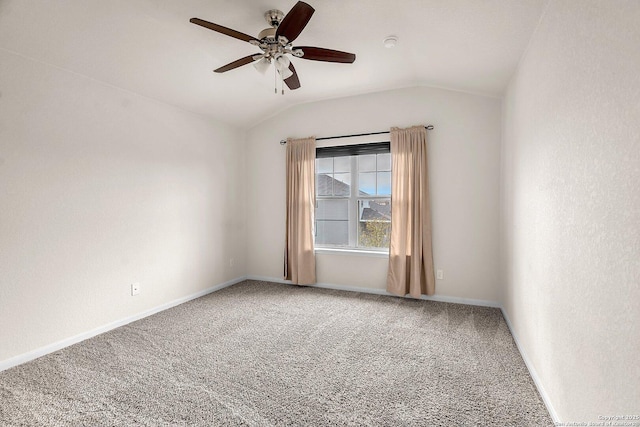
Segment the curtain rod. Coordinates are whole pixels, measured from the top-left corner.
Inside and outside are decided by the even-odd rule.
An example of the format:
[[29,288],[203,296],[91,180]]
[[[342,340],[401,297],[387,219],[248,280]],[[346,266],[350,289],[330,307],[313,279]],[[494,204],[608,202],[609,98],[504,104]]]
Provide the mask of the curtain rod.
[[[376,132],[356,134],[338,136],[334,136],[326,137],[316,138],[316,141],[323,140],[328,140],[332,139],[345,138],[365,136],[376,135],[390,133],[390,131],[384,131],[380,132]],[[435,126],[431,125],[428,125],[424,127],[427,130],[433,130]],[[288,142],[285,140],[281,140],[279,144],[284,145]]]

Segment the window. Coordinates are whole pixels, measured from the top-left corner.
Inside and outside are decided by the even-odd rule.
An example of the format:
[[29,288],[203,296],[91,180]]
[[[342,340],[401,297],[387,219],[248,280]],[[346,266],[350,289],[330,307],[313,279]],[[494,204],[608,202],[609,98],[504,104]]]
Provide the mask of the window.
[[364,144],[353,146],[318,148],[316,162],[316,192],[315,241],[316,247],[335,247],[374,250],[388,250],[391,221],[391,156],[388,142],[379,144]]

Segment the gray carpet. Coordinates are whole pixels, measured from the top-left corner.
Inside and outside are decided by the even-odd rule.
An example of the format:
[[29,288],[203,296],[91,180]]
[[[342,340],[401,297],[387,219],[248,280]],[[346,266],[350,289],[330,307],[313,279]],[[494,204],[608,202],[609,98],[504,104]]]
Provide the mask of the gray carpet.
[[491,425],[506,426],[553,426],[499,310],[497,309],[292,286],[263,282],[247,281],[160,313],[6,371],[0,373],[0,426],[75,425],[235,425],[258,426],[284,425],[451,426]]

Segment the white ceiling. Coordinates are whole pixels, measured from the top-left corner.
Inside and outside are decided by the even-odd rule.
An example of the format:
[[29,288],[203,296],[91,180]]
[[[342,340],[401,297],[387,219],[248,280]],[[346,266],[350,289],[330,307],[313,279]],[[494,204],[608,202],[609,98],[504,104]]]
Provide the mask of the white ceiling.
[[[0,0],[0,48],[195,112],[243,127],[250,127],[276,112],[296,104],[330,98],[416,85],[436,86],[496,96],[501,95],[534,30],[547,0],[318,0],[307,0],[317,11],[294,45],[308,45],[347,51],[357,54],[356,63],[349,65],[293,59],[302,85],[301,89],[274,95],[273,72],[262,75],[249,65],[221,74],[213,74],[213,69],[259,50],[249,44],[189,23],[190,18],[197,17],[255,36],[267,26],[262,13],[275,7],[286,13],[296,3],[292,0]],[[382,39],[391,34],[400,37],[395,49],[384,49]]]

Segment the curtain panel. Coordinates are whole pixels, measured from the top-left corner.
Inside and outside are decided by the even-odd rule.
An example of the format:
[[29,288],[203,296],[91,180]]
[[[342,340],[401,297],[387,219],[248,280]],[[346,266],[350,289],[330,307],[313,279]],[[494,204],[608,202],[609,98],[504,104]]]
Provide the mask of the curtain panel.
[[418,298],[421,294],[432,295],[435,291],[435,281],[433,265],[428,171],[427,166],[427,133],[424,126],[416,126],[407,129],[391,128],[392,181],[391,202],[392,206],[389,263],[387,282],[387,290],[391,293],[401,296],[408,294]]
[[315,137],[303,139],[288,139],[286,147],[286,228],[284,273],[285,279],[290,280],[296,284],[307,285],[316,283],[316,275],[314,245],[315,176],[315,168],[316,144]]

